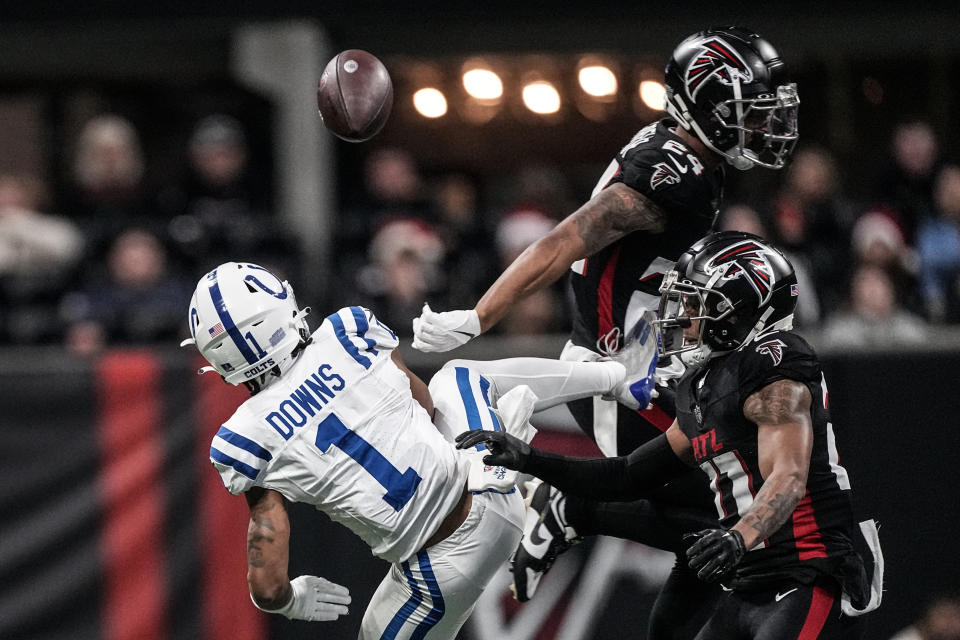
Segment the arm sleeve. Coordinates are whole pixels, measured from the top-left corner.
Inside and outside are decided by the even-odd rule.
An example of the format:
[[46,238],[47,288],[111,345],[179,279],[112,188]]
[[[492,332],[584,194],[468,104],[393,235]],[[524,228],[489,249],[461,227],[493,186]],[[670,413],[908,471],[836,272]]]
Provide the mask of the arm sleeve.
[[665,435],[661,435],[636,449],[626,456],[590,459],[577,459],[533,448],[523,471],[538,477],[566,493],[583,497],[613,501],[626,501],[644,498],[651,491],[690,469],[674,453]]

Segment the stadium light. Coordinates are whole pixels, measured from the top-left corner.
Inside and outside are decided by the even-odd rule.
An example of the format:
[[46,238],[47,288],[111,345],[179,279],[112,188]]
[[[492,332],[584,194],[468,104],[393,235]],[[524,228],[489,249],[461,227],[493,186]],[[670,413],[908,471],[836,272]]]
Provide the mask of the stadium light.
[[531,111],[538,114],[543,115],[555,114],[559,111],[561,103],[560,95],[555,86],[551,82],[540,80],[525,84],[522,90],[522,97],[524,105]]
[[440,118],[447,113],[448,107],[446,98],[440,90],[432,87],[427,87],[417,90],[413,95],[413,104],[418,113],[424,117],[432,119]]
[[604,65],[591,65],[580,68],[578,75],[578,80],[580,85],[584,92],[591,96],[600,98],[612,96],[616,94],[618,86],[617,78],[613,71],[608,67]]
[[503,94],[503,84],[501,79],[498,74],[487,68],[474,68],[465,72],[462,77],[463,86],[468,95],[478,100],[485,101],[494,101],[500,99]]
[[654,80],[642,80],[639,85],[638,92],[641,99],[646,106],[651,109],[661,111],[665,109],[665,88],[662,83]]

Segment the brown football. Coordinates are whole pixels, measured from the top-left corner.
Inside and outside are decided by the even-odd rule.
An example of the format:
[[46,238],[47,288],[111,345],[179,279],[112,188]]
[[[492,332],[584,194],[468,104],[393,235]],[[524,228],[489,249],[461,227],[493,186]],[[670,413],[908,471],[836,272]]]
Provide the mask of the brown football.
[[393,100],[393,85],[387,69],[377,57],[363,50],[351,49],[340,53],[330,60],[319,80],[317,91],[318,109],[325,127],[340,138],[352,142],[361,142],[369,139],[380,131],[389,117]]

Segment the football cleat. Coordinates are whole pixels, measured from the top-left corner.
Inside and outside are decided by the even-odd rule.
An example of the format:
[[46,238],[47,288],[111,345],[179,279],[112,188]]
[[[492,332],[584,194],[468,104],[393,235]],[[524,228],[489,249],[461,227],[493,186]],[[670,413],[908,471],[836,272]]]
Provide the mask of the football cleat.
[[550,569],[558,556],[571,546],[581,541],[574,528],[567,523],[565,516],[566,497],[559,490],[539,480],[535,479],[527,483],[527,505],[522,539],[511,560],[511,569],[514,579],[511,589],[519,602],[525,602],[532,598],[542,578]]
[[609,356],[610,360],[622,363],[627,371],[625,379],[612,389],[611,396],[623,405],[635,410],[645,409],[656,396],[654,376],[658,362],[657,333],[653,323],[653,315],[647,310],[624,338],[622,348]]

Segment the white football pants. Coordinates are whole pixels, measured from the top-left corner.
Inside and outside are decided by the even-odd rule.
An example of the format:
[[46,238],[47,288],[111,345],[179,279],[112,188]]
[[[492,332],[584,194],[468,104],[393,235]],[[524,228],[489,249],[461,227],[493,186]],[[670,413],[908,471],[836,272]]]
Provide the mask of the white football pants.
[[[471,509],[463,523],[449,537],[434,545],[421,550],[403,562],[393,564],[374,594],[364,614],[359,640],[452,640],[470,615],[482,591],[513,553],[520,541],[524,514],[523,499],[515,487],[505,493],[491,490],[473,493]],[[429,384],[436,409],[435,423],[448,438],[469,429],[499,430],[499,422],[491,407],[497,400],[489,382],[476,372],[459,367],[442,369]]]

